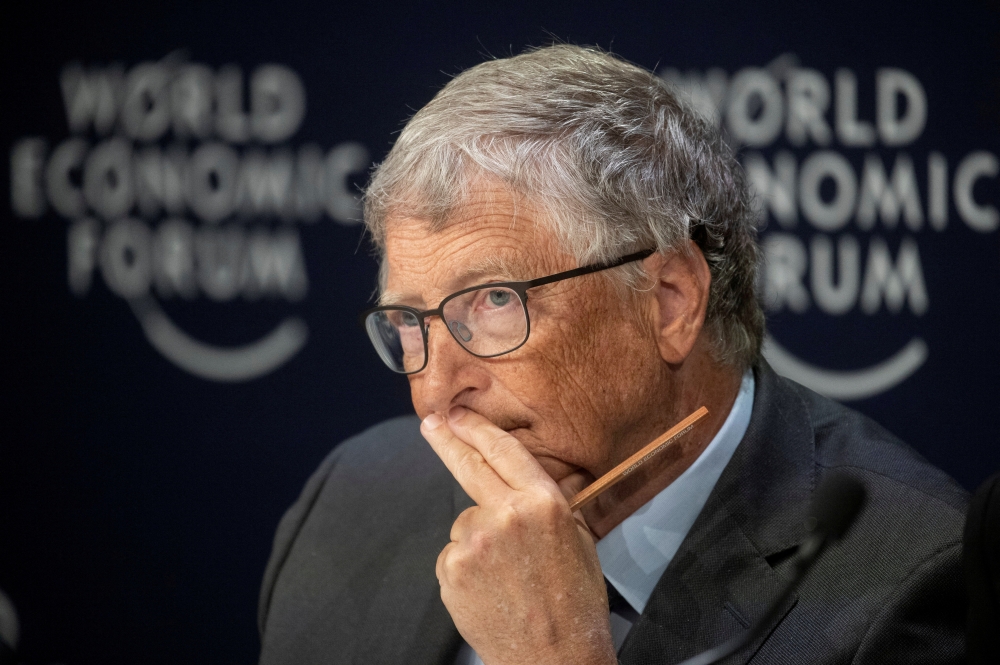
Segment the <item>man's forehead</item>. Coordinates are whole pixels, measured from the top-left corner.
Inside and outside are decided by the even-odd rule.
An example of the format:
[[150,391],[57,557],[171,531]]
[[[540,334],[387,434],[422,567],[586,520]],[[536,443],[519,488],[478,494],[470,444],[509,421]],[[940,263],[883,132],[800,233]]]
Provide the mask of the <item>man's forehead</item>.
[[455,206],[442,222],[434,223],[418,216],[389,215],[385,227],[385,263],[383,277],[383,302],[417,301],[424,297],[437,297],[485,281],[525,280],[540,276],[560,254],[555,234],[543,212],[526,197],[512,193],[510,189],[492,181],[479,179],[474,182],[463,202]]
[[520,268],[532,263],[531,256],[552,246],[552,233],[545,224],[538,224],[534,218],[510,215],[504,211],[489,211],[476,215],[454,218],[442,224],[433,224],[417,218],[392,219],[387,225],[384,250],[391,266],[412,263],[428,268],[434,263],[453,258],[469,270]]
[[483,277],[496,277],[514,280],[529,278],[528,272],[534,268],[523,253],[515,253],[508,249],[501,249],[488,252],[485,256],[481,256],[469,262],[455,274],[461,281]]

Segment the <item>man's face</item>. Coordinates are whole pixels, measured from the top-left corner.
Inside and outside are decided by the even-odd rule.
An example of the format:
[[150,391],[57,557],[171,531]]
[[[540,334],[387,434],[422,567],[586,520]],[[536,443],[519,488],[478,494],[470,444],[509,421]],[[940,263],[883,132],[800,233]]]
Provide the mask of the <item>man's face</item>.
[[[527,301],[532,330],[526,344],[511,353],[493,358],[477,358],[460,347],[437,316],[429,318],[428,361],[425,369],[409,377],[414,408],[421,418],[459,404],[475,411],[518,438],[556,481],[581,468],[597,476],[607,471],[637,446],[630,438],[640,437],[640,446],[659,425],[646,422],[666,397],[654,388],[664,385],[665,371],[653,334],[648,301],[625,298],[603,273],[574,278],[529,290]],[[386,304],[403,304],[422,309],[436,308],[442,299],[461,288],[489,282],[531,279],[578,267],[576,260],[561,249],[540,212],[523,199],[515,201],[504,188],[481,183],[468,203],[456,209],[445,228],[433,232],[422,219],[390,218],[386,238],[387,281],[384,296]]]

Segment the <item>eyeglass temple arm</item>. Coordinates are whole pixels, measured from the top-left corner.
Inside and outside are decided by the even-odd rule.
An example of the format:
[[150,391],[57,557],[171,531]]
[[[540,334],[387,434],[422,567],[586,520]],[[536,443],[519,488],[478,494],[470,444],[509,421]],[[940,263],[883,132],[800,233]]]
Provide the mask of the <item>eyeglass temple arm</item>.
[[635,253],[624,256],[608,263],[593,264],[586,266],[558,273],[526,282],[525,288],[531,288],[578,276],[584,275],[609,269],[621,266],[627,263],[644,259],[655,253],[656,249],[647,249]]

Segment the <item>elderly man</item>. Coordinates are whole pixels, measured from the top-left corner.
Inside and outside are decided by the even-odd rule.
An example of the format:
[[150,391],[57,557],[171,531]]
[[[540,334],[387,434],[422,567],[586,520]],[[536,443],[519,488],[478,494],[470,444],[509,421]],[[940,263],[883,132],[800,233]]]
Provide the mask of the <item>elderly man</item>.
[[[774,374],[760,356],[763,322],[755,291],[759,259],[751,200],[740,168],[714,129],[690,111],[652,74],[599,51],[560,45],[478,65],[457,77],[412,118],[366,190],[366,223],[381,253],[380,306],[362,316],[376,350],[389,368],[408,377],[417,416],[385,422],[334,448],[280,523],[260,598],[261,663],[553,664],[674,663],[749,630],[785,586],[797,548],[807,536],[807,510],[814,488],[832,469],[851,474],[866,485],[869,500],[846,539],[830,550],[763,632],[726,663],[949,662],[961,657],[962,600],[958,572],[965,493],[877,424]],[[566,500],[702,405],[711,413],[684,438],[575,515]]]

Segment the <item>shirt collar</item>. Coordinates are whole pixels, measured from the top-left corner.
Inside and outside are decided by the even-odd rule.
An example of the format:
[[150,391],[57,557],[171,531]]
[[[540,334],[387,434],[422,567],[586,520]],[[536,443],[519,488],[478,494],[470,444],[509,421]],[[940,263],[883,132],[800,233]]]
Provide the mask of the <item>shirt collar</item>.
[[720,430],[694,463],[673,482],[622,522],[597,543],[597,552],[605,576],[637,612],[642,612],[659,579],[671,561],[705,504],[711,492],[747,430],[752,413],[755,384],[753,373],[748,370],[743,377],[738,395],[730,412]]

